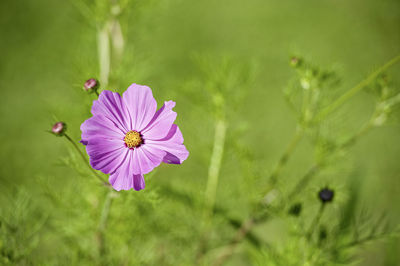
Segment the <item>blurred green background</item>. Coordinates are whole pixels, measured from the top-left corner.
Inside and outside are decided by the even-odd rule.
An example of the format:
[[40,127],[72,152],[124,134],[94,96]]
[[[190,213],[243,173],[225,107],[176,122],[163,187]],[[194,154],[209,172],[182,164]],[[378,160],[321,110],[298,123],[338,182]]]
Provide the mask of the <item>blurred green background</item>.
[[[341,78],[340,91],[346,91],[400,52],[400,2],[396,0],[304,0],[290,1],[256,0],[241,1],[213,0],[194,1],[173,0],[169,1],[130,1],[120,20],[126,44],[124,58],[111,74],[109,88],[122,92],[132,83],[146,84],[151,87],[159,106],[166,100],[176,100],[177,122],[183,133],[190,156],[181,166],[163,165],[146,181],[146,189],[140,192],[124,191],[113,201],[106,233],[108,256],[102,263],[109,265],[194,265],[197,250],[202,238],[202,206],[214,136],[211,99],[206,96],[202,85],[207,79],[200,71],[195,58],[206,54],[212,60],[221,56],[232,56],[238,65],[256,63],[254,78],[250,85],[236,88],[230,93],[246,92],[247,96],[241,99],[230,116],[217,194],[217,205],[239,220],[243,220],[250,214],[250,205],[259,186],[268,175],[285,149],[296,127],[295,117],[285,102],[282,91],[295,74],[288,64],[291,54],[301,55],[323,68],[334,67]],[[46,132],[57,119],[67,122],[69,135],[77,141],[80,137],[79,125],[90,116],[89,109],[96,95],[88,95],[81,89],[85,80],[99,75],[97,52],[97,29],[79,11],[78,1],[32,0],[1,0],[0,5],[0,85],[1,93],[0,118],[0,177],[2,226],[10,218],[16,225],[11,233],[4,231],[0,245],[4,263],[27,265],[97,265],[95,233],[106,191],[97,185],[64,138],[56,138]],[[367,207],[374,215],[386,210],[389,225],[396,226],[400,220],[400,125],[394,121],[382,127],[374,129],[356,143],[345,157],[346,167],[338,166],[337,171],[310,187],[329,184],[337,189],[337,202],[352,198],[349,182],[357,188],[358,207]],[[333,138],[351,134],[367,120],[374,107],[373,96],[361,91],[342,107],[332,134]],[[400,241],[395,239],[384,242],[375,242],[356,251],[358,265],[397,265],[400,261]],[[281,184],[291,184],[312,164],[314,151],[310,139],[304,138],[283,173]],[[228,242],[236,229],[217,215],[212,222],[210,250]],[[226,265],[257,265],[251,254],[258,250],[247,243],[227,261]],[[255,234],[267,242],[279,246],[280,228],[287,223],[277,220],[278,226],[256,228]],[[252,154],[251,163],[243,166],[235,144],[239,141],[243,148]],[[400,84],[400,68],[398,64],[389,70],[395,86]],[[212,259],[211,255],[201,263],[208,265]],[[260,175],[256,178],[250,177],[255,170]],[[334,205],[339,213],[342,205]],[[87,1],[90,8],[94,1]]]

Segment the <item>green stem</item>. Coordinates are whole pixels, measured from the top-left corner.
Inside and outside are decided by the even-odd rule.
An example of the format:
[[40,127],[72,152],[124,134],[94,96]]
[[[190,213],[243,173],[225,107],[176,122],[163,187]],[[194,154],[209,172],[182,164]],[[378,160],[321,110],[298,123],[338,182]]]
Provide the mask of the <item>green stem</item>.
[[299,127],[298,126],[295,133],[285,151],[281,157],[280,158],[269,179],[272,185],[276,184],[277,180],[286,164],[293,153],[298,143],[299,143],[303,136],[303,129]]
[[370,83],[380,74],[385,71],[390,67],[400,61],[400,55],[398,55],[382,66],[375,71],[365,79],[352,88],[323,110],[317,116],[315,121],[317,122],[323,120],[326,116],[332,112],[357,93],[364,87],[368,85]]
[[101,259],[106,254],[105,239],[105,235],[110,209],[114,195],[114,191],[110,190],[107,195],[105,200],[104,203],[99,222],[98,228],[98,232],[97,237],[98,235],[99,255]]
[[109,24],[107,21],[102,27],[98,29],[98,54],[99,58],[100,74],[100,82],[104,89],[105,88],[106,88],[108,84],[110,71],[110,66],[111,62],[110,57],[110,43],[109,28]]
[[82,152],[74,141],[66,134],[63,135],[67,138],[67,139],[73,146],[80,155],[84,162],[96,178],[98,178],[102,184],[109,187],[109,184],[105,181],[103,179],[91,166],[89,163],[89,162],[86,157]]
[[206,206],[206,213],[211,214],[214,207],[219,176],[222,161],[224,146],[227,125],[224,119],[217,119],[215,126],[215,132],[213,149],[210,161],[210,164],[208,174],[208,180],[205,194]]
[[307,232],[306,236],[307,240],[310,240],[312,236],[315,231],[315,230],[318,225],[324,211],[326,203],[321,203],[319,210],[316,216],[310,225],[309,230]]
[[220,118],[216,118],[215,127],[214,143],[212,152],[210,160],[210,164],[208,172],[208,176],[207,185],[205,193],[205,204],[203,226],[203,234],[201,238],[198,250],[196,257],[196,264],[202,264],[203,256],[205,252],[207,243],[208,242],[209,232],[208,232],[211,220],[210,219],[213,213],[215,202],[220,170],[222,161],[224,146],[227,124],[225,120],[221,114]]
[[303,190],[308,184],[311,179],[319,172],[321,165],[317,163],[310,167],[310,168],[307,172],[299,181],[295,186],[291,193],[288,196],[288,201],[292,200],[295,196],[299,195],[299,192]]

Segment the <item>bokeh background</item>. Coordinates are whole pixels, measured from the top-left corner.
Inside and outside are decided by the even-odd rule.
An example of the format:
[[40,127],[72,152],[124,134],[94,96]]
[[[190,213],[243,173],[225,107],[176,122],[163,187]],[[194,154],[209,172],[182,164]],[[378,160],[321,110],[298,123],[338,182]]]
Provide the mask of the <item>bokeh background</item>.
[[[47,132],[58,119],[68,124],[68,133],[77,142],[80,138],[79,125],[90,116],[90,106],[96,95],[86,93],[81,89],[86,79],[99,76],[96,17],[80,9],[79,1],[29,0],[1,0],[0,5],[0,84],[1,94],[0,117],[0,188],[1,238],[0,247],[3,264],[32,265],[192,265],[197,264],[210,265],[218,248],[227,244],[238,229],[221,216],[213,215],[210,230],[203,220],[203,205],[214,135],[214,120],[212,100],[205,88],[209,78],[197,63],[205,58],[213,65],[223,57],[233,58],[232,65],[247,67],[251,64],[252,81],[235,87],[228,94],[246,94],[236,102],[226,95],[228,129],[216,197],[216,205],[241,222],[249,216],[251,203],[259,196],[260,188],[282,154],[296,127],[296,119],[285,101],[282,91],[296,74],[288,63],[292,55],[302,56],[322,68],[334,68],[341,78],[339,91],[343,93],[400,52],[400,2],[396,0],[301,0],[294,1],[254,0],[242,1],[212,0],[128,1],[119,19],[126,45],[123,59],[112,70],[107,88],[122,92],[133,82],[150,86],[159,105],[166,100],[176,100],[177,122],[183,133],[190,156],[181,166],[163,165],[146,180],[146,189],[140,192],[124,191],[117,194],[112,204],[105,234],[107,257],[99,259],[96,232],[107,191],[98,185],[65,139],[53,136]],[[400,126],[395,119],[382,127],[371,130],[357,142],[344,157],[345,165],[337,165],[336,171],[318,177],[304,195],[312,200],[302,208],[311,215],[319,208],[314,191],[321,186],[328,185],[335,188],[337,203],[331,206],[339,213],[348,200],[357,194],[357,208],[367,208],[374,217],[384,212],[392,229],[400,222]],[[331,138],[342,138],[355,132],[368,118],[374,107],[374,97],[363,90],[341,108]],[[400,265],[400,239],[392,238],[362,246],[354,251],[356,265]],[[313,142],[307,137],[301,141],[280,178],[280,186],[291,185],[313,162]],[[253,235],[276,247],[288,244],[287,222],[279,218],[255,228]],[[259,255],[262,248],[245,241],[225,265],[274,265]],[[211,250],[200,263],[196,258],[205,230],[208,234],[207,250]],[[400,68],[398,64],[387,71],[397,88],[400,83]],[[307,265],[292,253],[286,252],[294,265]],[[85,1],[89,8],[96,6],[95,1]],[[243,154],[248,154],[247,163],[243,163]],[[334,223],[332,217],[324,223]]]

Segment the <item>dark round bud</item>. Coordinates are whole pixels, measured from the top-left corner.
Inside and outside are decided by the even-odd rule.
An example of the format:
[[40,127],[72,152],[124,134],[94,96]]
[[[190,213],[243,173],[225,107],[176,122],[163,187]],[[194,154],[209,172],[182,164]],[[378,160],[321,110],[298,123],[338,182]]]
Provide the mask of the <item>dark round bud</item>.
[[66,130],[66,124],[63,122],[58,122],[54,124],[51,130],[53,134],[55,134],[57,136],[63,136]]
[[84,83],[84,90],[88,92],[93,92],[97,91],[97,88],[98,90],[100,84],[99,81],[93,78],[89,79]]
[[301,63],[301,59],[295,56],[293,56],[290,60],[290,65],[293,67],[298,67]]
[[318,194],[319,198],[323,203],[330,202],[333,200],[334,196],[334,191],[330,189],[326,188],[323,188],[325,189],[320,190]]
[[293,204],[290,208],[288,212],[289,214],[297,217],[298,216],[299,216],[302,210],[302,204],[300,203],[296,203],[294,204]]

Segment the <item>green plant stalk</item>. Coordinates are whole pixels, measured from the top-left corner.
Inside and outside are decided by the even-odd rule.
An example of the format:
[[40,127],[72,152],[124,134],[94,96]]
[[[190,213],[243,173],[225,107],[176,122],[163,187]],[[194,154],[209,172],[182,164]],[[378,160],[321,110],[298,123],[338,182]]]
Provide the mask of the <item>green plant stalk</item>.
[[280,158],[276,166],[272,172],[269,179],[272,185],[276,184],[277,181],[283,169],[286,165],[289,159],[292,155],[296,147],[302,138],[303,136],[304,131],[301,127],[297,127],[296,131],[286,149],[282,156]]
[[313,164],[306,173],[299,181],[295,186],[291,193],[289,193],[288,197],[288,201],[292,200],[304,187],[306,187],[310,180],[319,172],[321,165],[317,163]]
[[211,214],[213,210],[215,203],[217,189],[220,169],[222,161],[227,125],[226,120],[222,118],[216,120],[215,127],[214,143],[212,153],[210,160],[210,164],[208,172],[208,178],[207,185],[205,193],[206,214]]
[[198,265],[202,264],[203,257],[205,253],[206,247],[208,240],[208,232],[215,203],[219,177],[219,174],[222,162],[224,146],[225,139],[227,127],[227,123],[224,118],[222,114],[222,109],[216,107],[220,112],[216,119],[215,124],[215,128],[214,141],[212,153],[210,159],[210,164],[208,172],[208,177],[207,184],[205,192],[205,199],[203,227],[203,234],[200,240],[199,247],[196,256],[196,264]]
[[326,203],[321,203],[320,207],[317,214],[316,215],[314,219],[311,223],[309,229],[306,234],[306,237],[308,241],[310,240],[312,236],[315,231],[316,227],[317,227],[322,216],[325,208]]
[[110,67],[111,62],[110,55],[110,41],[109,28],[109,24],[107,21],[106,23],[100,27],[98,27],[97,37],[98,43],[98,55],[99,59],[100,75],[99,77],[101,85],[105,88],[107,87],[109,81]]
[[379,68],[370,75],[348,91],[327,107],[319,113],[315,119],[316,122],[323,120],[325,117],[331,113],[348,100],[361,90],[363,88],[369,84],[380,74],[385,71],[390,67],[400,61],[400,54],[392,59],[384,65]]
[[69,136],[70,135],[65,134],[64,135],[66,138],[73,146],[80,155],[83,160],[85,164],[90,170],[93,174],[101,183],[101,184],[109,187],[109,184],[105,181],[103,179],[91,166],[89,163],[89,162],[86,157],[82,152],[77,145]]
[[110,190],[107,194],[106,199],[105,199],[99,222],[97,234],[98,245],[99,255],[100,258],[104,257],[106,253],[105,238],[105,233],[108,219],[111,206],[113,197],[114,197],[114,191]]

